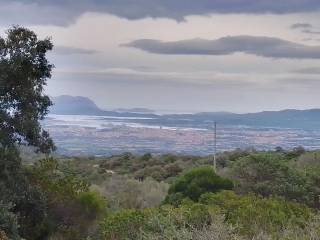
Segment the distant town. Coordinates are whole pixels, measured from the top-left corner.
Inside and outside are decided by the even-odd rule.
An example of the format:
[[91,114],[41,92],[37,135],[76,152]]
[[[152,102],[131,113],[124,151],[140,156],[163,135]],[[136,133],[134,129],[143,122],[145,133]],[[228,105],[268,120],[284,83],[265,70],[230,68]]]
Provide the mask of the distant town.
[[[57,146],[59,154],[76,156],[87,155],[111,155],[129,152],[140,154],[149,152],[155,154],[159,154],[172,153],[184,155],[209,155],[213,153],[214,134],[213,129],[192,127],[187,128],[179,126],[172,127],[137,124],[134,118],[122,118],[118,119],[89,116],[79,116],[53,115],[44,121],[44,127],[49,131]],[[320,130],[288,129],[281,128],[237,126],[218,124],[217,133],[217,150],[221,152],[238,148],[254,148],[258,150],[268,150],[273,149],[279,146],[285,149],[290,149],[298,146],[302,146],[307,149],[317,149],[320,145]]]

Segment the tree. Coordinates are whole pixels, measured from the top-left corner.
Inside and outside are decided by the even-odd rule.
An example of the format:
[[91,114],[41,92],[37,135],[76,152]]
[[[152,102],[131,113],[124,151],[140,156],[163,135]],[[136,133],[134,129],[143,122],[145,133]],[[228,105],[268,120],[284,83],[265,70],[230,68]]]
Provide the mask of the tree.
[[7,31],[5,38],[0,36],[0,200],[5,204],[13,203],[13,207],[9,210],[18,216],[20,234],[27,239],[31,239],[43,238],[42,234],[44,234],[40,228],[43,224],[46,213],[46,208],[42,193],[36,188],[29,183],[21,164],[17,145],[27,145],[35,147],[36,150],[43,153],[49,153],[56,148],[48,133],[41,128],[40,122],[48,112],[48,107],[52,104],[48,96],[44,95],[44,87],[48,78],[50,78],[53,65],[49,63],[46,57],[47,51],[51,50],[53,46],[50,39],[38,40],[37,35],[33,32],[25,28],[14,26]]
[[8,30],[6,38],[0,37],[0,147],[5,148],[11,148],[18,144],[27,144],[36,147],[39,152],[48,153],[54,149],[54,145],[47,132],[42,129],[39,122],[48,112],[48,107],[52,104],[48,96],[44,95],[43,91],[46,84],[47,79],[51,77],[51,73],[53,65],[49,63],[46,57],[47,51],[51,50],[53,46],[50,39],[38,40],[37,35],[33,32],[25,28],[15,26]]
[[213,193],[218,192],[222,190],[230,190],[233,188],[233,184],[230,180],[223,178],[216,174],[213,168],[209,166],[203,166],[205,167],[200,167],[193,169],[177,179],[170,187],[168,193],[169,193],[164,203],[175,203],[183,198],[188,198],[194,201],[198,201],[199,197],[203,194],[209,192]]

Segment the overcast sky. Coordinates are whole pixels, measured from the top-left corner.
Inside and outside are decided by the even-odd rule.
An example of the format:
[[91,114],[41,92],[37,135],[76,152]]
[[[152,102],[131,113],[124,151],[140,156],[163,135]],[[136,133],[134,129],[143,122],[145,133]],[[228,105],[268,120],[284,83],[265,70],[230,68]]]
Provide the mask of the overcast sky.
[[49,57],[56,67],[48,84],[47,93],[54,97],[62,94],[91,97],[101,108],[123,108],[144,107],[159,110],[173,110],[185,112],[216,111],[250,112],[291,108],[303,109],[320,108],[320,0],[148,0],[74,0],[0,0],[0,32],[3,36],[5,29],[14,24],[29,27],[42,37],[51,36],[55,46]]

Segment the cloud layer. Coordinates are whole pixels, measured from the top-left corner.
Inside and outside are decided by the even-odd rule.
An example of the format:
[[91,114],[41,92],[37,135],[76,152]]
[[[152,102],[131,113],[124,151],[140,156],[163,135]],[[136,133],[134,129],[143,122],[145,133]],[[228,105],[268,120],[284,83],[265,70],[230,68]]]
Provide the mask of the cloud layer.
[[[224,0],[132,0],[89,0],[67,1],[45,0],[0,0],[0,20],[11,23],[17,23],[16,20],[24,20],[25,22],[41,24],[53,24],[64,25],[72,23],[79,16],[87,12],[98,12],[107,13],[130,19],[139,19],[147,17],[163,17],[181,20],[186,16],[191,15],[204,15],[216,13],[274,13],[278,14],[304,12],[311,12],[320,10],[320,0]],[[21,16],[21,11],[25,13]]]
[[[48,58],[56,67],[46,89],[49,95],[71,94],[90,97],[103,107],[142,107],[162,109],[209,111],[255,111],[285,108],[306,108],[319,107],[320,97],[318,90],[320,86],[318,65],[319,65],[319,35],[304,30],[315,32],[320,30],[319,20],[320,14],[320,0],[146,0],[106,0],[102,1],[90,0],[0,0],[0,34],[12,24],[21,24],[33,30],[42,38],[51,36],[56,46]],[[145,40],[131,43],[131,47],[119,47],[120,44],[131,42],[136,39],[156,39],[161,41]],[[296,58],[308,60],[297,61]]]
[[308,29],[314,27],[309,23],[296,23],[291,25],[291,29]]
[[53,50],[53,54],[64,55],[68,55],[83,54],[88,55],[98,53],[97,51],[88,49],[78,48],[74,47],[60,46],[55,46]]
[[229,36],[214,40],[196,39],[186,40],[171,42],[167,42],[149,39],[140,39],[121,46],[131,47],[143,50],[150,53],[165,54],[188,55],[227,55],[239,52],[263,57],[276,58],[303,59],[320,59],[320,46],[309,46],[288,41],[277,38],[267,37],[245,36]]
[[320,34],[320,31],[313,30],[307,29],[305,29],[301,32],[308,34]]
[[319,75],[320,73],[320,68],[318,67],[311,67],[309,68],[304,68],[293,71],[295,73],[304,74]]

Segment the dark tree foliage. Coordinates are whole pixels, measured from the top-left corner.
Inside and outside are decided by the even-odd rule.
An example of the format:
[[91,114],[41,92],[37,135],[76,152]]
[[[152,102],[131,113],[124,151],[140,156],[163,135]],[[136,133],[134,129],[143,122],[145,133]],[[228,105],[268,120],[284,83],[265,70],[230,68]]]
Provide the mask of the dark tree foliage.
[[246,193],[251,192],[266,197],[275,195],[283,197],[288,200],[295,201],[308,204],[313,205],[314,198],[319,194],[313,191],[311,179],[308,178],[307,171],[302,171],[295,167],[294,166],[294,160],[287,158],[288,154],[274,153],[257,153],[259,154],[254,154],[241,158],[233,165],[229,174],[232,179],[237,183],[236,190],[241,193]]
[[52,104],[48,96],[44,95],[44,87],[47,81],[51,76],[53,65],[49,63],[46,57],[47,51],[51,50],[53,46],[50,39],[39,40],[34,32],[22,27],[14,26],[8,30],[5,37],[0,37],[0,202],[7,204],[12,204],[11,212],[17,217],[19,228],[19,233],[23,238],[30,239],[44,239],[46,230],[42,228],[46,215],[46,205],[43,194],[35,187],[30,184],[21,165],[21,160],[19,154],[18,145],[27,145],[35,147],[36,150],[43,153],[49,153],[55,149],[53,142],[46,131],[41,128],[40,122],[48,112],[48,107]]
[[169,189],[167,198],[164,202],[170,203],[175,202],[182,198],[188,198],[194,201],[198,201],[198,200],[202,194],[209,192],[213,193],[218,192],[222,190],[230,190],[233,188],[233,184],[230,180],[223,178],[216,174],[213,168],[208,166],[201,167],[195,168],[188,172],[184,175],[180,177],[173,183]]
[[15,26],[8,30],[5,38],[0,37],[0,147],[11,147],[17,144],[27,144],[36,147],[40,152],[47,153],[54,149],[53,141],[49,138],[49,134],[41,128],[39,121],[43,119],[48,112],[48,107],[52,104],[48,96],[44,95],[43,91],[46,84],[47,79],[51,77],[51,73],[53,65],[49,63],[46,57],[47,51],[51,50],[53,45],[49,39],[39,40],[34,32],[22,27]]
[[0,239],[3,240],[8,240],[9,238],[13,240],[17,240],[20,239],[18,231],[18,225],[16,216],[11,212],[11,210],[13,206],[10,204],[4,204],[4,203],[0,201]]

